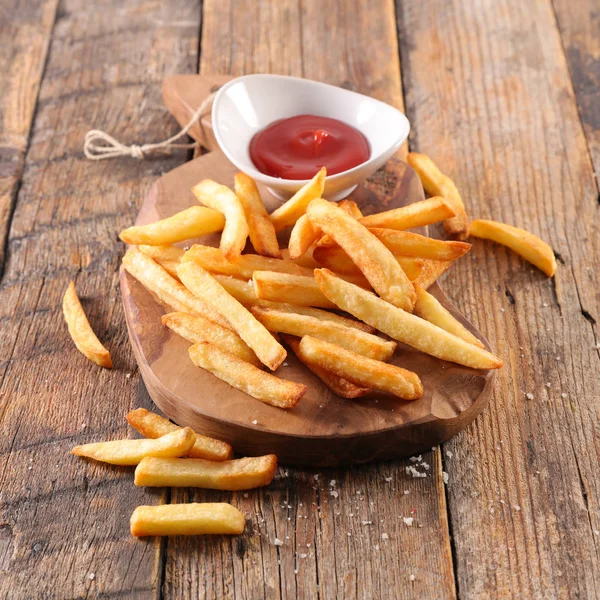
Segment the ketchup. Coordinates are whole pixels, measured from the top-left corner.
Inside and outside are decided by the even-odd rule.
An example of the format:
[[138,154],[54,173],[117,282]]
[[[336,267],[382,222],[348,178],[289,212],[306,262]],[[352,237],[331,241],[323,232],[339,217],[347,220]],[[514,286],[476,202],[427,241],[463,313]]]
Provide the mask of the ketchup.
[[310,179],[325,165],[327,174],[331,175],[348,170],[368,160],[370,156],[370,149],[366,137],[354,127],[335,119],[312,115],[300,115],[276,121],[254,135],[250,143],[249,149],[251,160],[259,171],[270,176],[291,180]]

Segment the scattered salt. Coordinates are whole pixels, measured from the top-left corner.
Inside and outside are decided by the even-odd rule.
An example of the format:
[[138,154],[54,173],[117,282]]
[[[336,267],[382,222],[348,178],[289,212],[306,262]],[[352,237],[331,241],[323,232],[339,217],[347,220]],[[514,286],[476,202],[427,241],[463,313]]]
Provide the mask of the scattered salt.
[[361,521],[361,524],[364,526],[373,524],[372,523],[372,521],[368,521],[365,520]]
[[426,477],[426,473],[421,473],[414,468],[416,467],[411,466],[407,466],[406,469],[406,473],[410,475],[414,478],[422,478]]
[[318,481],[319,480],[319,476],[318,474],[314,474],[313,476],[315,481]]
[[336,481],[337,480],[334,479],[330,480],[329,484],[331,487],[335,487],[336,485]]
[[403,517],[403,520],[406,526],[411,527],[413,524],[413,517]]
[[330,490],[330,495],[335,498],[338,498],[339,495],[337,491],[333,490],[331,492]]
[[389,476],[391,477],[385,477],[385,481],[387,482],[391,482],[393,479],[393,477]]
[[300,553],[299,556],[300,559],[304,559],[308,557],[308,554],[304,553]]
[[408,495],[410,493],[409,490],[404,490],[404,495]]

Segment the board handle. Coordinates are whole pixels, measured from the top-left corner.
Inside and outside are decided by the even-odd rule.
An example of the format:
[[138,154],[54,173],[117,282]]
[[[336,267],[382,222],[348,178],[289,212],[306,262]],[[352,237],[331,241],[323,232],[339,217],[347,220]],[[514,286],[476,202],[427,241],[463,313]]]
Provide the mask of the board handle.
[[[170,112],[182,127],[188,124],[194,113],[206,98],[217,90],[234,77],[229,75],[211,75],[181,74],[167,77],[163,82],[162,89],[164,103]],[[214,134],[211,118],[210,108],[204,116],[190,128],[189,135],[204,148],[209,151],[217,150],[218,146]]]

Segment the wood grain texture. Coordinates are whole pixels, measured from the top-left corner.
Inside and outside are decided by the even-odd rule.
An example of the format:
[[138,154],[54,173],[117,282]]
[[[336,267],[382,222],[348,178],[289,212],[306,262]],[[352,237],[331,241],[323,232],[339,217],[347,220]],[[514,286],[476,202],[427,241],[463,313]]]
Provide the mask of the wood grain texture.
[[5,0],[0,7],[0,71],[3,75],[0,79],[0,275],[4,269],[6,241],[10,220],[27,150],[30,130],[58,3],[58,0],[37,0],[27,3],[26,7],[17,0]]
[[587,140],[590,154],[596,176],[596,186],[600,187],[600,37],[600,8],[596,0],[579,0],[573,3],[563,0],[553,0],[553,4],[566,60],[568,67],[580,117]]
[[[154,2],[65,0],[61,5],[54,30],[10,234],[7,263],[0,290],[0,422],[0,598],[150,597],[156,592],[160,578],[160,542],[138,542],[129,535],[129,517],[136,504],[161,502],[165,491],[148,492],[134,487],[130,470],[84,461],[67,454],[74,445],[97,440],[133,436],[124,419],[130,408],[151,404],[135,372],[118,293],[118,267],[123,249],[116,234],[135,217],[139,201],[159,174],[185,161],[185,153],[155,161],[89,162],[81,154],[84,133],[95,125],[127,141],[164,139],[178,128],[161,105],[160,82],[166,74],[196,69],[200,9],[198,3],[184,0],[163,4]],[[69,338],[61,313],[61,297],[70,279],[74,279],[93,328],[110,350],[116,367],[110,372],[96,368],[81,355]],[[19,14],[28,14],[24,4],[19,2]]]
[[428,3],[400,2],[397,7],[407,111],[412,127],[411,148],[428,154],[455,180],[472,215],[523,226],[552,244],[560,263],[555,280],[550,280],[507,250],[478,240],[469,256],[450,273],[444,284],[461,309],[489,338],[506,365],[496,380],[493,403],[475,424],[445,446],[445,463],[449,476],[448,497],[455,552],[459,596],[466,598],[590,598],[600,596],[600,473],[597,467],[600,456],[600,377],[597,326],[600,295],[594,282],[599,256],[597,191],[559,34],[550,2],[485,1],[437,3],[434,11]]
[[[156,405],[177,424],[226,441],[239,453],[246,455],[276,454],[280,462],[287,465],[331,466],[410,456],[448,439],[470,423],[488,403],[493,371],[476,370],[436,359],[401,344],[389,362],[417,373],[424,386],[423,396],[414,402],[403,402],[387,394],[374,392],[356,401],[337,397],[290,352],[276,374],[281,378],[305,384],[308,390],[296,407],[285,411],[254,399],[193,364],[188,353],[190,344],[162,324],[161,317],[167,310],[153,295],[123,269],[119,279],[130,338],[139,368],[147,388]],[[140,210],[136,224],[142,225],[166,218],[198,203],[190,188],[207,177],[230,187],[237,170],[220,151],[215,151],[170,171],[155,183]],[[422,200],[424,193],[416,172],[395,158],[390,163],[385,188],[368,179],[351,196],[365,216]],[[467,327],[471,327],[454,309],[437,282],[429,289]],[[271,212],[282,203],[259,185],[266,211]],[[197,241],[209,245],[218,245],[220,236],[213,234]],[[194,82],[188,79],[188,86],[202,84],[202,75]],[[395,194],[386,193],[391,186]]]
[[[367,598],[454,598],[455,590],[439,448],[423,456],[429,467],[425,478],[414,478],[404,471],[412,462],[400,461],[343,470],[288,470],[283,472],[269,488],[244,494],[226,495],[209,492],[173,490],[171,501],[203,501],[218,497],[223,501],[230,500],[249,516],[246,535],[234,540],[179,539],[167,541],[164,592],[166,598]],[[390,1],[338,1],[325,5],[315,1],[248,2],[204,1],[200,69],[201,74],[240,74],[266,72],[314,78],[370,95],[403,108],[393,5]],[[329,481],[336,480],[337,499],[330,495]],[[384,185],[389,174],[383,170],[376,174]],[[405,524],[402,517],[416,517],[412,528]],[[275,536],[284,542],[283,547],[274,545]]]

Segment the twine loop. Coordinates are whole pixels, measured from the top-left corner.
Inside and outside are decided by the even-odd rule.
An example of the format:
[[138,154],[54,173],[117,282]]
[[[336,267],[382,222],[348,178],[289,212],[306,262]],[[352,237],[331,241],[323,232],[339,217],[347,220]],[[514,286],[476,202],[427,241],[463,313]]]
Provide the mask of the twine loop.
[[199,142],[187,143],[174,143],[189,132],[192,126],[208,113],[216,92],[216,91],[205,98],[198,108],[193,114],[189,122],[176,134],[161,142],[145,144],[133,144],[127,145],[120,142],[105,132],[95,129],[88,131],[85,137],[83,150],[86,157],[91,160],[101,160],[124,156],[129,156],[141,160],[145,159],[147,155],[157,152],[162,153],[168,153],[174,149],[186,149],[198,147]]

